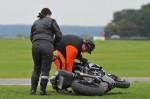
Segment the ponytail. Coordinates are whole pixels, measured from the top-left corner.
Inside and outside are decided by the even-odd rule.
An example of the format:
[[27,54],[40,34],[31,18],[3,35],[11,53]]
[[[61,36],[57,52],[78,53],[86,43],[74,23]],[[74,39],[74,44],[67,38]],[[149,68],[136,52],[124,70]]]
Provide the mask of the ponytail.
[[39,13],[39,15],[37,17],[41,19],[45,17],[42,13]]
[[48,14],[50,14],[51,16],[52,13],[50,9],[48,8],[43,8],[37,17],[41,19],[43,18]]

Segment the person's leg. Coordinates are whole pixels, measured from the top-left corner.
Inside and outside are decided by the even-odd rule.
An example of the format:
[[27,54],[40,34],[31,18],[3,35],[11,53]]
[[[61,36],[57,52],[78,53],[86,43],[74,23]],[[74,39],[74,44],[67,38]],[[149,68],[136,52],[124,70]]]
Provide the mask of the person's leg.
[[[57,92],[65,94],[71,94],[69,93],[73,92],[66,89],[70,87],[72,83],[76,78],[73,77],[73,73],[69,72],[65,70],[60,70],[56,71],[54,75],[51,77],[50,81],[54,90],[55,88]],[[57,86],[59,80],[60,81],[59,79],[59,76],[65,77],[64,78],[63,82],[61,82],[62,86],[61,84],[62,88],[58,88]],[[61,83],[59,81],[59,84]]]
[[53,89],[57,89],[57,82],[59,75],[58,71],[56,71],[54,75],[50,78],[50,82],[52,86]]
[[72,82],[77,79],[75,78],[64,78],[64,81],[63,86],[61,90],[58,90],[58,92],[65,94],[73,94],[73,91],[71,90],[66,89],[70,87],[71,87]]
[[36,90],[38,85],[39,78],[41,71],[41,58],[40,53],[38,49],[38,46],[33,46],[32,49],[32,55],[34,63],[34,69],[32,73],[31,80],[31,85],[30,94],[34,94],[32,95],[36,94]]
[[56,66],[56,70],[66,70],[66,66],[65,59],[61,52],[57,50],[58,56],[58,57],[54,62],[54,63]]
[[[66,72],[67,69],[65,59],[61,52],[57,50],[58,56],[58,57],[54,62],[54,63],[56,66],[56,70],[57,70],[55,74],[51,77],[50,81],[54,90],[55,89],[57,90],[55,91],[66,94],[70,93],[67,89],[67,87],[63,87],[62,89],[57,88],[57,81],[59,74],[58,75],[58,70],[65,70]],[[63,85],[61,86],[65,86],[64,85],[62,82]],[[66,79],[66,78],[65,77],[65,79]]]
[[53,50],[53,45],[50,43],[46,43],[48,44],[43,44],[42,47],[42,66],[41,70],[42,72],[41,76],[40,89],[40,95],[48,95],[50,94],[46,92],[47,83],[48,83],[49,74],[51,67],[52,62]]

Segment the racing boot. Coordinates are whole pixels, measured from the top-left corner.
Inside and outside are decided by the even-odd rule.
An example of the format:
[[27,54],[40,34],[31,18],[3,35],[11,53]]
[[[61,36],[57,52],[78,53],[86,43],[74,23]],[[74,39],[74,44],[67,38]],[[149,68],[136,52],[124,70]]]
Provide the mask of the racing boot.
[[50,95],[50,94],[46,92],[47,82],[48,84],[48,79],[43,79],[42,77],[40,84],[40,95]]
[[31,86],[30,93],[31,95],[35,95],[36,94],[36,90],[38,85],[39,78],[33,77],[31,79]]

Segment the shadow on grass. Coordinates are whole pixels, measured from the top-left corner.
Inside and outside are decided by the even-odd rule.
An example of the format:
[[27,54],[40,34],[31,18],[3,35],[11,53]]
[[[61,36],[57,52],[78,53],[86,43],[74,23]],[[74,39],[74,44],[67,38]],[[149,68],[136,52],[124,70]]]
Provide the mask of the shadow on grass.
[[[110,96],[113,95],[111,96],[120,95],[124,95],[128,93],[120,92],[113,92],[109,93],[106,93],[101,96]],[[59,94],[66,95],[70,96],[68,95],[77,96],[88,96],[88,95],[76,94],[77,93],[73,94],[68,94],[56,93]],[[93,95],[96,96],[98,95]],[[89,95],[89,96],[90,96],[91,95]]]
[[103,95],[109,95],[107,96],[114,95],[124,95],[128,93],[120,92],[109,92],[111,93],[107,93]]

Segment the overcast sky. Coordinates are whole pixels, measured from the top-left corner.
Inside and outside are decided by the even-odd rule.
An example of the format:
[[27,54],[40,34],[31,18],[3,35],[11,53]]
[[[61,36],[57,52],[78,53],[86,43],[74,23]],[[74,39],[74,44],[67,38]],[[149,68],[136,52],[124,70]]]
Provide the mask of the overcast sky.
[[52,18],[54,18],[56,19],[58,24],[61,25],[67,25],[94,26],[104,26],[108,24],[113,18],[113,13],[117,11],[120,11],[124,9],[140,9],[142,5],[150,3],[150,0],[0,0],[0,24],[31,24],[38,18],[36,17],[41,10],[42,8],[47,7],[51,9],[52,13]]

